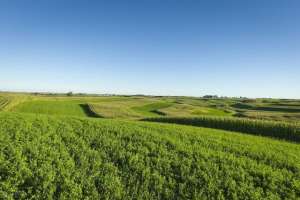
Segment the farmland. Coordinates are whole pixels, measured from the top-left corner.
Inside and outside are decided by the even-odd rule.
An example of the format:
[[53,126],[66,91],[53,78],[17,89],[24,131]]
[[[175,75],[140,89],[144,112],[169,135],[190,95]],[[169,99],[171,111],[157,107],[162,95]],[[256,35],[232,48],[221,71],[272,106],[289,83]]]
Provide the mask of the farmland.
[[157,117],[161,116],[170,117],[186,117],[209,116],[232,116],[242,118],[260,119],[276,121],[297,122],[300,120],[300,101],[296,100],[251,99],[251,100],[235,98],[219,99],[210,99],[187,97],[156,97],[134,96],[125,97],[125,96],[98,97],[76,96],[72,97],[60,96],[14,95],[5,96],[1,95],[3,100],[9,98],[9,103],[6,109],[12,111],[30,113],[58,115],[67,115],[88,116],[91,108],[96,115],[106,118],[133,119],[140,119],[148,117]]
[[300,158],[298,154],[300,146],[295,144],[219,130],[172,125],[154,124],[139,122],[130,122],[107,120],[93,120],[70,118],[59,118],[43,116],[37,117],[15,114],[1,114],[0,123],[7,125],[0,128],[1,146],[1,195],[5,197],[16,197],[22,199],[52,197],[56,198],[79,199],[85,197],[96,199],[187,199],[207,198],[214,199],[220,198],[231,199],[237,198],[244,199],[260,198],[277,199],[296,199],[300,191]]
[[0,110],[1,110],[9,104],[9,98],[0,96]]
[[[188,97],[109,96],[104,97],[90,96],[39,95],[27,94],[8,94],[2,93],[0,99],[0,199],[300,199],[300,157],[299,100],[250,99],[227,98],[223,99],[211,99]],[[253,112],[261,114],[252,116]]]
[[3,0],[0,4],[0,200],[300,200],[300,7],[300,0],[281,1],[195,0],[150,0],[120,1],[48,0],[32,1]]
[[300,142],[300,124],[296,123],[275,122],[263,120],[258,120],[244,119],[224,117],[210,117],[202,116],[204,117],[188,118],[182,118],[178,117],[172,118],[147,118],[143,120],[146,121],[157,122],[172,123],[179,124],[213,128],[238,132],[266,136],[288,140],[295,142]]
[[82,104],[80,102],[74,101],[27,101],[29,102],[24,102],[20,104],[13,108],[14,111],[25,113],[37,113],[41,114],[58,115],[69,115],[82,117],[86,116],[84,109],[81,108]]

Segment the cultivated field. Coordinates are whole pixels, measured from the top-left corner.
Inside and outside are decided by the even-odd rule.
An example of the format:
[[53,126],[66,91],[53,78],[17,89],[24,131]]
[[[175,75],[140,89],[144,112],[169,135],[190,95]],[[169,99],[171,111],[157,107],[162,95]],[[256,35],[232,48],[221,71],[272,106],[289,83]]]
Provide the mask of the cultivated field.
[[0,97],[0,109],[6,106],[6,110],[19,112],[43,114],[60,115],[89,116],[91,111],[99,117],[110,118],[133,119],[140,119],[148,117],[157,117],[161,116],[170,117],[186,117],[209,116],[232,116],[242,118],[260,119],[276,121],[297,122],[300,120],[300,101],[296,100],[252,99],[241,99],[237,98],[217,99],[210,99],[186,97],[157,97],[131,96],[127,97],[123,96],[104,97],[78,96],[68,97],[64,96],[36,95],[24,95],[2,94]]
[[295,100],[251,99],[209,99],[186,97],[113,96],[109,97],[46,95],[12,94],[2,93],[0,99],[0,199],[273,199],[300,199],[300,128],[299,124],[300,102]]

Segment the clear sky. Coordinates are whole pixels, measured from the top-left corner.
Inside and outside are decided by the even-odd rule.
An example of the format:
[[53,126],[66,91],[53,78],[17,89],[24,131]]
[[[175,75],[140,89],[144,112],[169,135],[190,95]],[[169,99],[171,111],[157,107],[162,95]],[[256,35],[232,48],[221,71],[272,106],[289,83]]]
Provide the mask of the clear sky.
[[300,98],[300,0],[135,0],[104,1],[80,0],[25,0],[0,0],[0,90],[76,92],[133,94],[180,95],[201,96],[207,94],[213,94],[231,96],[265,97]]

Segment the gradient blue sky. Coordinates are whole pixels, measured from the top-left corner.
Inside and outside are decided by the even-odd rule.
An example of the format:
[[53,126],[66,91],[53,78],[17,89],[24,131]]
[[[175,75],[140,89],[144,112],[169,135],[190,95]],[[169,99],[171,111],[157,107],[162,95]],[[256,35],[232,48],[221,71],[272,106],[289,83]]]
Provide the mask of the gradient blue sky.
[[199,96],[207,94],[214,94],[230,96],[269,97],[300,98],[300,0],[294,0],[161,0],[96,1],[56,0],[18,0],[0,0],[0,90],[76,92],[133,94],[138,93],[160,95],[184,95]]

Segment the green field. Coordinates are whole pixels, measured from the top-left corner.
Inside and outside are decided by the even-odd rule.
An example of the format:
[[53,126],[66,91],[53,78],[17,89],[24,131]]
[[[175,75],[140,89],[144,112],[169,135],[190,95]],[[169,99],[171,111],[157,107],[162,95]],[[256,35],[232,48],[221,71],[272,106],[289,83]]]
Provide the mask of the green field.
[[0,93],[0,199],[142,199],[295,199],[300,199],[300,137],[299,110],[300,100],[263,99],[240,99],[236,98],[212,99],[188,97],[110,96],[103,97],[75,95],[74,96]]
[[269,100],[257,100],[253,102],[242,103],[244,102],[239,102],[232,105],[232,106],[237,112],[236,116],[257,119],[264,119],[280,121],[292,121],[296,122],[300,120],[300,105],[298,100],[290,101],[292,100],[278,100],[274,102],[275,101]]
[[82,117],[86,116],[85,110],[83,108],[81,103],[76,101],[57,101],[54,100],[50,101],[33,101],[23,102],[12,109],[16,112],[29,113],[47,114],[52,115],[69,115]]
[[142,120],[144,121],[157,122],[178,124],[195,126],[200,127],[205,127],[219,129],[233,131],[250,134],[264,136],[286,140],[293,142],[300,143],[300,123],[292,123],[272,121],[261,120],[245,119],[229,117],[215,117],[203,116],[201,117],[169,117],[161,118],[163,117],[155,118],[147,118]]
[[[86,116],[97,116],[107,118],[132,119],[140,119],[150,117],[157,117],[161,116],[170,117],[194,117],[206,115],[211,116],[233,116],[243,118],[259,119],[280,121],[295,122],[300,121],[300,104],[299,100],[260,99],[241,99],[237,98],[211,99],[188,97],[170,97],[124,96],[97,97],[93,96],[78,96],[68,97],[60,95],[54,96],[29,95],[3,94],[0,97],[0,102],[5,103],[4,101],[6,98],[6,110],[29,113],[63,115]],[[0,109],[3,108],[0,104]],[[93,114],[90,113],[92,110]]]
[[[150,116],[157,116],[154,112],[150,112],[155,110],[161,108],[157,106],[166,104],[162,101],[150,98],[121,98],[121,99],[113,101],[103,102],[99,102],[89,103],[89,104],[94,112],[101,116],[105,118],[111,118],[132,119],[136,119],[145,117]],[[154,106],[156,105],[156,107],[152,107]]]
[[130,122],[110,120],[97,120],[78,118],[69,118],[25,115],[17,114],[0,114],[0,124],[7,124],[0,127],[1,152],[0,156],[1,182],[1,197],[5,199],[13,198],[22,199],[34,198],[39,199],[81,199],[85,198],[96,199],[298,199],[300,192],[300,166],[299,145],[261,137],[205,128],[198,128],[176,125],[153,124],[141,122]]

